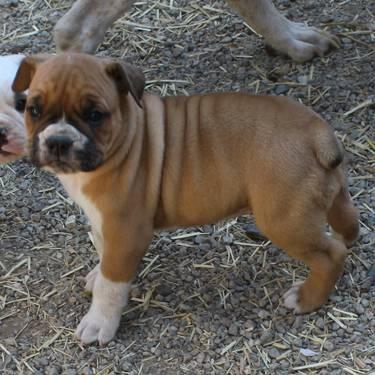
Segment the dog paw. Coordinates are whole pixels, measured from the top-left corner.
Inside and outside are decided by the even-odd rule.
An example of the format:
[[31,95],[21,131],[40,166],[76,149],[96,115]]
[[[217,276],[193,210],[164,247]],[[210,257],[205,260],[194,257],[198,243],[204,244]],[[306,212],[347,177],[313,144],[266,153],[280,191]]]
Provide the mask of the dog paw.
[[298,62],[303,62],[311,60],[315,55],[322,56],[332,48],[339,48],[340,42],[337,37],[326,32],[312,27],[306,26],[305,24],[288,21],[286,32],[278,44],[273,46],[275,48],[289,55],[294,60]]
[[302,308],[300,304],[300,288],[303,283],[304,282],[297,282],[293,284],[293,286],[284,294],[283,299],[283,303],[285,307],[292,310],[296,313],[298,314],[302,312]]
[[85,291],[90,294],[93,292],[94,284],[97,276],[100,270],[100,264],[98,264],[86,275],[85,280],[86,282],[85,287]]
[[120,323],[121,313],[116,313],[112,312],[107,315],[100,311],[95,307],[95,306],[91,306],[90,310],[83,318],[77,327],[75,335],[83,344],[89,344],[98,341],[100,345],[104,345],[113,339],[118,328]]

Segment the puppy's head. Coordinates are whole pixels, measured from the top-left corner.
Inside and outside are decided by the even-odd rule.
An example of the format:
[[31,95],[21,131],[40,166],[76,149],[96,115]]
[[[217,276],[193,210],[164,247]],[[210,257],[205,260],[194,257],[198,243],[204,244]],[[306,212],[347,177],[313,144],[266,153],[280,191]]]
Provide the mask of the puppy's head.
[[122,62],[108,59],[102,59],[88,55],[69,53],[46,58],[30,57],[24,59],[18,71],[12,87],[15,92],[21,92],[29,88],[26,105],[25,120],[29,143],[29,151],[31,159],[37,165],[59,173],[89,172],[95,170],[114,154],[119,146],[119,140],[126,136],[128,111],[135,106],[141,106],[144,84],[143,75],[135,68]]
[[24,125],[23,116],[26,100],[26,95],[24,92],[14,93],[11,88],[14,79],[18,68],[23,58],[23,55],[10,55],[6,56],[0,56],[0,142],[0,163],[4,163],[18,158],[24,155],[26,151],[26,131]]

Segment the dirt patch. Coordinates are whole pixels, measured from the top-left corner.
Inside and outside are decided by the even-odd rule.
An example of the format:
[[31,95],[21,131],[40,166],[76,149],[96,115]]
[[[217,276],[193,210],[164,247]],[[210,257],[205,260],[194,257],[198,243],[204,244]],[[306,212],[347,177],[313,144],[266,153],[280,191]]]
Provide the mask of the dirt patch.
[[[291,19],[302,20],[340,35],[342,48],[328,56],[305,64],[295,64],[281,56],[271,57],[266,54],[263,44],[222,1],[182,1],[138,2],[131,15],[118,21],[97,53],[108,56],[125,56],[145,71],[148,90],[165,95],[230,90],[291,96],[311,106],[332,124],[345,145],[349,161],[350,190],[361,214],[361,235],[346,263],[345,272],[328,304],[316,312],[297,317],[280,306],[280,298],[294,280],[304,278],[307,270],[264,239],[246,235],[254,231],[251,218],[243,217],[210,226],[159,233],[155,238],[144,260],[134,287],[132,299],[126,312],[116,339],[103,349],[93,345],[84,349],[74,340],[73,331],[91,302],[83,293],[83,277],[95,265],[97,258],[88,236],[89,229],[83,214],[69,199],[56,179],[24,162],[13,163],[0,169],[0,296],[0,373],[78,374],[256,374],[318,373],[323,374],[366,374],[375,369],[374,339],[375,335],[373,271],[374,228],[375,122],[373,100],[375,93],[375,8],[371,1],[277,1],[278,5]],[[71,5],[71,1],[0,0],[1,53],[33,53],[54,51],[51,33],[54,24]]]

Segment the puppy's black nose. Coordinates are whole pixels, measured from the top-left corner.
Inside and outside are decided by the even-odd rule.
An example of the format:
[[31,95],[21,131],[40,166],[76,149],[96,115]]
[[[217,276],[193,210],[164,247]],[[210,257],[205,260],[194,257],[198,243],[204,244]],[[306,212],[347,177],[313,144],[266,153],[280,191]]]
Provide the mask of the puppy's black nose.
[[48,149],[49,152],[53,155],[58,157],[66,155],[73,144],[73,142],[69,137],[61,135],[56,135],[54,136],[50,136],[46,141],[46,145]]

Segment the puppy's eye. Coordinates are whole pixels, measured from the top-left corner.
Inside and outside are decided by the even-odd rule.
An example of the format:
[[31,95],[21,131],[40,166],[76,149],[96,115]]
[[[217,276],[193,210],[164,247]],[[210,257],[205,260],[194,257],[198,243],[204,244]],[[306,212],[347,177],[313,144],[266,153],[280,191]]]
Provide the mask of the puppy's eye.
[[32,105],[26,108],[27,111],[33,119],[36,119],[40,117],[41,115],[41,108],[36,105]]
[[99,111],[100,110],[91,110],[86,113],[84,117],[87,122],[92,125],[95,126],[101,125],[101,124],[108,115],[107,113]]
[[15,100],[15,109],[20,112],[24,112],[26,105],[26,97],[16,97]]

